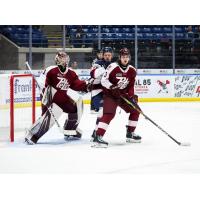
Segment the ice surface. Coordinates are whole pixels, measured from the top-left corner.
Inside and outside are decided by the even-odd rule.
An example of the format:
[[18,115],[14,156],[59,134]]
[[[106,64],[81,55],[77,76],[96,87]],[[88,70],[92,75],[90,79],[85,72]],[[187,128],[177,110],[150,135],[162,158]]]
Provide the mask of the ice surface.
[[[101,149],[91,148],[90,137],[95,126],[96,114],[90,114],[89,105],[85,105],[84,114],[79,127],[84,131],[83,138],[79,141],[73,141],[67,142],[63,140],[63,135],[59,132],[57,127],[55,126],[40,140],[37,145],[29,146],[23,144],[23,137],[19,138],[12,144],[8,142],[0,142],[0,173],[132,173],[136,174],[153,173],[200,173],[200,102],[190,102],[180,103],[175,103],[140,103],[141,108],[143,109],[144,113],[157,123],[170,134],[179,141],[192,143],[190,147],[179,146],[175,143],[152,124],[141,116],[136,130],[137,134],[142,136],[142,143],[138,144],[126,144],[125,139],[125,126],[127,122],[128,115],[119,109],[117,111],[117,115],[111,123],[104,138],[111,145],[106,149]],[[63,123],[65,116],[62,116],[59,123]],[[18,134],[23,136],[23,132]]]

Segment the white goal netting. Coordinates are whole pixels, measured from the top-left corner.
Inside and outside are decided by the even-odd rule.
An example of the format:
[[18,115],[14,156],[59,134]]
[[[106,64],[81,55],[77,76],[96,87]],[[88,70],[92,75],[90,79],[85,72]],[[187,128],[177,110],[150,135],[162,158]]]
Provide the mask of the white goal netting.
[[36,105],[39,100],[39,93],[37,92],[33,92],[33,88],[36,91],[36,87],[31,75],[12,75],[4,74],[0,76],[0,84],[1,88],[0,93],[0,141],[12,141],[17,138],[25,136],[25,129],[31,126],[35,118],[36,113],[35,112]]

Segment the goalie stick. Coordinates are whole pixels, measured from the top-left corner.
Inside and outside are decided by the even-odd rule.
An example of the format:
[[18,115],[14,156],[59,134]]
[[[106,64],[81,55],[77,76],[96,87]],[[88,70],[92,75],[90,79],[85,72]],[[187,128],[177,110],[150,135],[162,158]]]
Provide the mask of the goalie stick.
[[120,96],[121,98],[122,99],[130,106],[145,117],[145,119],[149,120],[152,124],[153,124],[164,133],[176,143],[181,146],[190,146],[191,144],[187,142],[183,142],[183,143],[178,141],[167,132],[161,127],[151,119],[145,114],[143,112],[138,105],[133,99],[133,101],[129,101],[129,100],[122,96]]
[[[53,119],[55,122],[59,130],[63,135],[64,133],[64,131],[61,127],[52,110],[50,106],[49,108],[47,105],[47,108],[49,112],[53,118]],[[25,62],[25,63],[28,68],[30,72],[34,78],[36,82],[36,84],[37,84],[40,91],[42,94],[42,89],[39,84],[34,74],[33,73],[33,72],[28,62]]]

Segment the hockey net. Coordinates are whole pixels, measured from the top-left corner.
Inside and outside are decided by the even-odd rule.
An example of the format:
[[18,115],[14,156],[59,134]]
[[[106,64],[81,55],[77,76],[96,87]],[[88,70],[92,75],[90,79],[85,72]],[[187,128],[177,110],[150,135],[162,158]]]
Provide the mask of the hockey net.
[[0,77],[0,88],[1,86],[0,94],[0,142],[5,141],[9,141],[13,142],[15,139],[24,137],[25,133],[25,129],[30,127],[32,123],[34,123],[36,115],[36,86],[35,81],[32,75],[26,74],[2,74]]

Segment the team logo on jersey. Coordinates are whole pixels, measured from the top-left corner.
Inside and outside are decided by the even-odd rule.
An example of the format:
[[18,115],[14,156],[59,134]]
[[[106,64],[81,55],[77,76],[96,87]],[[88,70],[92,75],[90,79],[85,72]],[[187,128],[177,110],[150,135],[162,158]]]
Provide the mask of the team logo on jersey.
[[120,80],[118,81],[117,86],[118,84],[119,89],[125,89],[129,83],[129,80],[125,77],[115,77]]
[[61,89],[62,90],[68,90],[68,89],[70,85],[68,82],[68,80],[64,78],[58,77],[57,77],[60,81],[59,82],[56,86],[56,87]]

